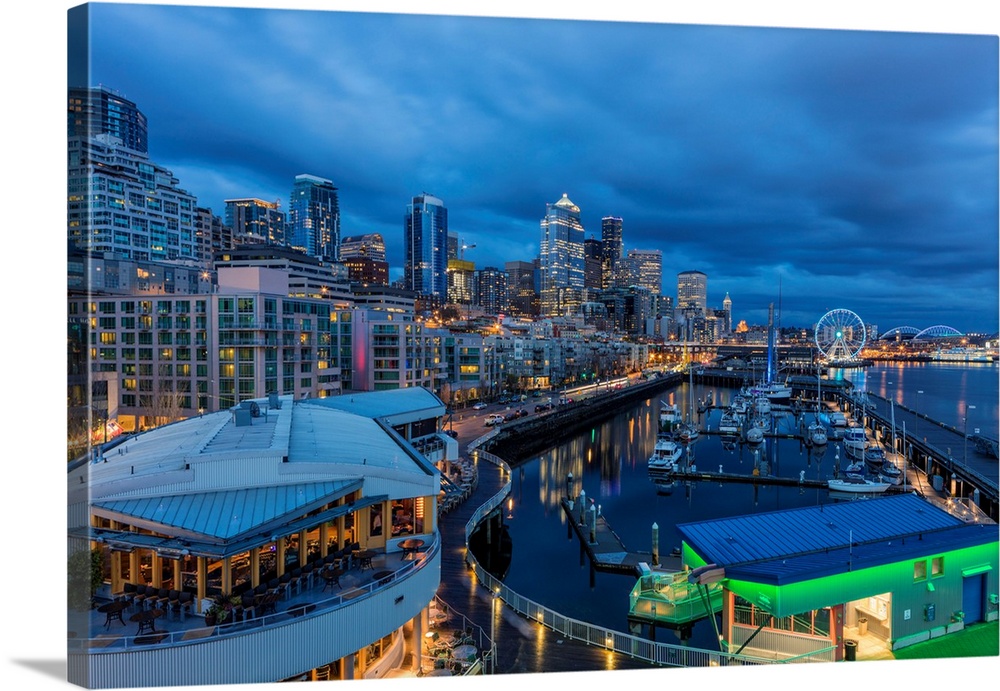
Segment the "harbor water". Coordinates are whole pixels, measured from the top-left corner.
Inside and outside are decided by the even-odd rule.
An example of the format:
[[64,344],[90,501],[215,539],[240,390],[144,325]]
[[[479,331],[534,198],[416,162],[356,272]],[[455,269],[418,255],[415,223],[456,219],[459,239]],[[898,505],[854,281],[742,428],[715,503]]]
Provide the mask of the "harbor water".
[[[718,407],[728,404],[737,390],[717,386],[685,384],[624,410],[586,432],[514,467],[511,498],[503,508],[513,545],[512,561],[504,582],[519,593],[569,617],[628,632],[628,595],[636,580],[632,576],[599,572],[591,589],[588,562],[581,560],[579,540],[567,537],[566,518],[558,502],[565,495],[567,474],[574,474],[574,493],[585,490],[630,552],[652,552],[653,523],[658,526],[660,555],[668,555],[681,541],[675,526],[681,523],[815,505],[835,501],[826,489],[776,485],[706,482],[679,483],[667,494],[659,493],[649,477],[646,464],[656,439],[661,399],[677,404],[685,418],[692,417],[702,428],[717,429],[722,410],[713,409],[698,417],[699,402],[711,396]],[[864,390],[881,395],[949,424],[960,426],[966,402],[970,405],[969,434],[977,427],[995,438],[998,424],[998,366],[959,366],[922,363],[901,365],[894,364],[834,372],[833,377],[846,377]],[[798,439],[768,438],[756,449],[742,444],[726,447],[719,436],[702,434],[685,457],[699,469],[750,475],[756,468],[760,475],[825,480],[833,476],[835,465],[846,466],[844,448],[832,442],[818,452],[805,447]],[[695,625],[688,644],[698,648],[718,649],[712,625],[706,618]],[[779,435],[796,431],[799,422],[789,413],[775,417],[775,430]],[[678,642],[677,634],[660,628],[656,640]]]

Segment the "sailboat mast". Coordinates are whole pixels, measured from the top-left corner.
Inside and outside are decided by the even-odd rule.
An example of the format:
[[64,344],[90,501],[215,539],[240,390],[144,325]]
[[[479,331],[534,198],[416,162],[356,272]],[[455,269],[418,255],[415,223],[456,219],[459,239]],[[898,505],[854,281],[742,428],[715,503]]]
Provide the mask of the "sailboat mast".
[[774,350],[774,304],[770,302],[769,306],[768,329],[768,345],[766,371],[766,383],[771,384],[774,380],[774,363],[775,359]]

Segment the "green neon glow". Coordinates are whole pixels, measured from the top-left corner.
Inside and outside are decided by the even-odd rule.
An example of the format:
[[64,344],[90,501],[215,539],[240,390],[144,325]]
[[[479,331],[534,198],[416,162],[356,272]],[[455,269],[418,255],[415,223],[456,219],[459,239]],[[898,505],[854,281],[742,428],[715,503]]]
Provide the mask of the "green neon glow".
[[[913,563],[916,558],[909,558],[904,561],[779,586],[732,579],[724,581],[726,588],[778,617],[788,616],[835,605],[869,596],[881,592],[888,592],[909,599],[926,597],[925,581],[913,582]],[[945,575],[934,580],[939,591],[947,591],[961,600],[961,570],[964,565],[997,564],[997,543],[993,543],[925,556],[944,556],[948,568]],[[770,602],[771,607],[765,607],[763,602]],[[991,581],[992,588],[996,588],[995,581]]]

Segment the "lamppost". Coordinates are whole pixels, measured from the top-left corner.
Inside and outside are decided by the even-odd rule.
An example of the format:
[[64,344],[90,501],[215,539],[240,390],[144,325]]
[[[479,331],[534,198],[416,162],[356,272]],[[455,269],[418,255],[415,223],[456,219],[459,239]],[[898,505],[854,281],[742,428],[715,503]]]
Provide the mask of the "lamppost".
[[497,649],[496,642],[496,610],[499,597],[499,586],[494,588],[492,595],[491,610],[491,632],[490,636],[491,650],[491,664],[493,669],[495,670]]

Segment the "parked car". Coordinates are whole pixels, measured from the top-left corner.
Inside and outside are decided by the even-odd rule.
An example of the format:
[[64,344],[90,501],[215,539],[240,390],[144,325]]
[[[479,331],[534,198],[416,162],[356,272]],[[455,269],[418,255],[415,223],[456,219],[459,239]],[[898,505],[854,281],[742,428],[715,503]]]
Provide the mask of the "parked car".
[[545,403],[543,404],[539,404],[535,405],[534,410],[536,413],[540,412],[544,412],[553,409],[553,404],[549,403]]
[[457,439],[458,435],[458,432],[454,430],[450,429],[446,430],[445,429],[445,433],[453,438]]
[[529,413],[526,409],[522,408],[517,411],[518,418],[519,417],[524,417],[528,415]]
[[473,407],[474,410],[482,410],[486,408],[487,404],[481,401],[476,403]]
[[490,427],[501,424],[505,421],[502,415],[496,414],[492,414],[487,416],[485,420],[484,425]]

